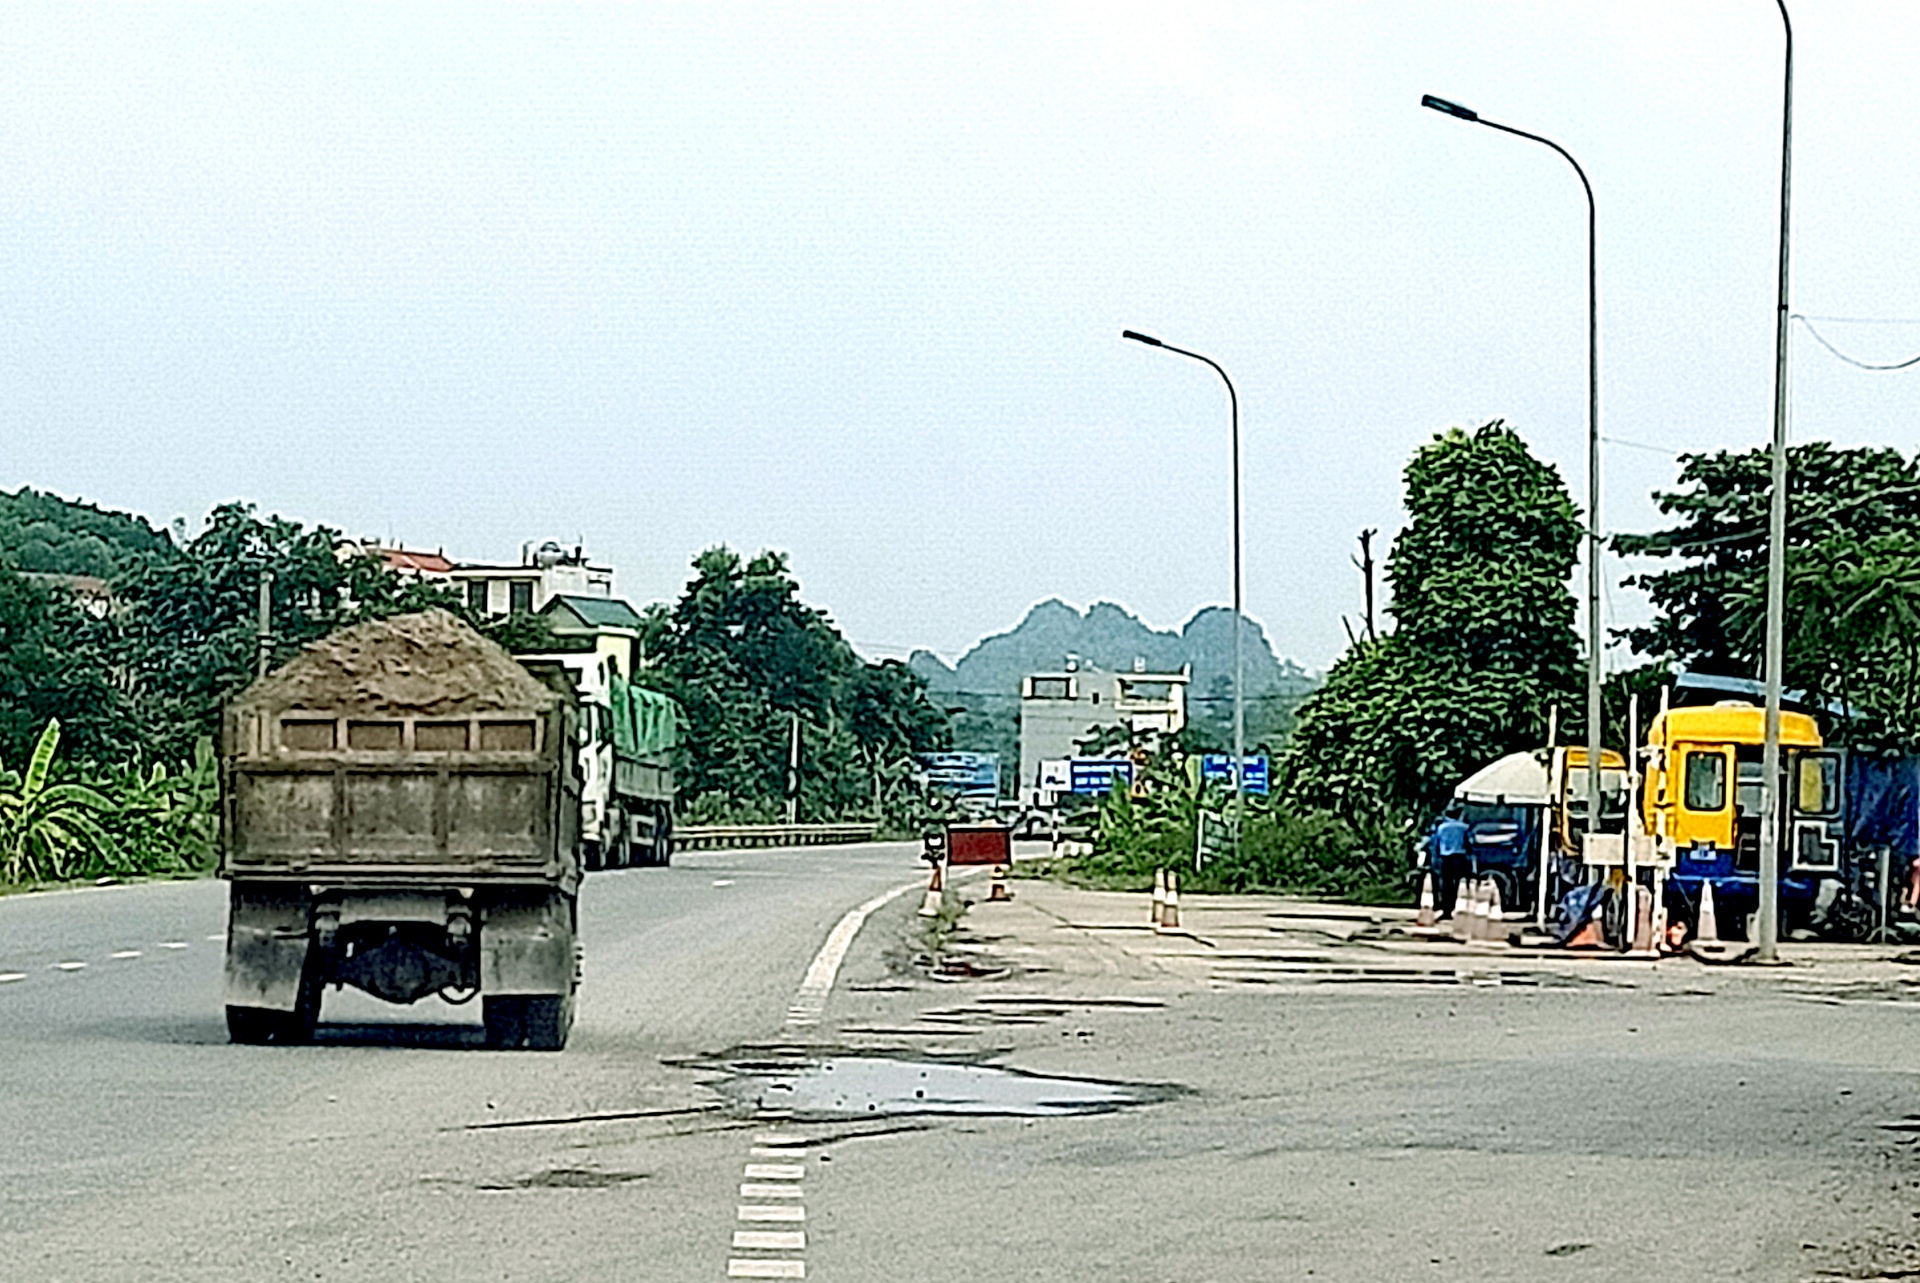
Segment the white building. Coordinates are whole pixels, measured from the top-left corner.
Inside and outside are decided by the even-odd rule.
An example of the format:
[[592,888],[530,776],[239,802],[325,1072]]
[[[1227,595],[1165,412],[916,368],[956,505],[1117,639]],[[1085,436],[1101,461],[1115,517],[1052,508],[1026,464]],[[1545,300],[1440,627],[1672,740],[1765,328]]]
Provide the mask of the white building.
[[1062,670],[1031,674],[1022,680],[1020,715],[1020,772],[1017,794],[1026,802],[1042,802],[1042,764],[1079,756],[1079,744],[1102,729],[1123,729],[1133,735],[1157,736],[1178,733],[1187,723],[1185,690],[1191,679],[1190,665],[1171,673],[1146,672],[1144,661],[1136,661],[1134,671],[1116,674],[1099,669],[1070,656]]
[[537,546],[524,544],[519,564],[456,563],[447,576],[472,612],[489,616],[538,613],[557,597],[611,598],[614,574],[611,567],[590,564],[579,545],[569,550],[550,540]]

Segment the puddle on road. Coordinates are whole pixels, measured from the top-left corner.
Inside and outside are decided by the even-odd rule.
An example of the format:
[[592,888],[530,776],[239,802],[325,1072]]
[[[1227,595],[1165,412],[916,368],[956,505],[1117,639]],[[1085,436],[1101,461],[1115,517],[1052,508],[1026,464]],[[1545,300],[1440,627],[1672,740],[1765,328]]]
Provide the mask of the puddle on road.
[[1051,1076],[974,1063],[896,1057],[862,1052],[789,1059],[717,1061],[714,1066],[728,1076],[710,1085],[738,1109],[785,1114],[801,1121],[916,1115],[1058,1117],[1101,1114],[1170,1099],[1178,1090],[1169,1087]]

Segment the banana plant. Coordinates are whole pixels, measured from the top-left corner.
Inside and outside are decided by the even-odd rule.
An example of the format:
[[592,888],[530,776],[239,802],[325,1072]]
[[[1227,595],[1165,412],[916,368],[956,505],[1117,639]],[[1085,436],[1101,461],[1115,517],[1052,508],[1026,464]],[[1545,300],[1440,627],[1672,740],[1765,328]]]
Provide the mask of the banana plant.
[[56,880],[71,876],[88,862],[109,858],[114,845],[96,818],[111,808],[109,801],[97,791],[82,784],[49,782],[60,735],[59,719],[51,719],[39,737],[22,777],[0,776],[0,874],[9,882]]

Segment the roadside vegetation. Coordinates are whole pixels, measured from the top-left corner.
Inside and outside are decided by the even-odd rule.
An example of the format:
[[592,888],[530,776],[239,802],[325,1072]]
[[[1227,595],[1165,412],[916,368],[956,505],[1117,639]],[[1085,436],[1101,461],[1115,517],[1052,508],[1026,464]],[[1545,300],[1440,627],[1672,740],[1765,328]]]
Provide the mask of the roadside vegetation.
[[[336,530],[262,515],[246,503],[218,506],[196,536],[26,489],[0,495],[0,888],[66,880],[204,873],[218,854],[216,742],[221,708],[257,671],[260,585],[271,576],[270,664],[341,627],[434,606],[450,610],[515,652],[552,649],[556,643],[540,616],[476,619],[458,596],[435,584],[400,578],[375,557],[357,554]],[[927,702],[921,680],[898,661],[862,661],[824,612],[803,603],[783,554],[768,551],[746,561],[720,547],[700,555],[680,603],[649,610],[644,646],[651,665],[636,678],[678,697],[686,713],[680,797],[685,822],[751,822],[783,819],[789,747],[797,720],[801,747],[799,810],[801,821],[872,821],[901,836],[942,815],[942,801],[926,799],[914,780],[911,755],[949,744],[947,712]]]

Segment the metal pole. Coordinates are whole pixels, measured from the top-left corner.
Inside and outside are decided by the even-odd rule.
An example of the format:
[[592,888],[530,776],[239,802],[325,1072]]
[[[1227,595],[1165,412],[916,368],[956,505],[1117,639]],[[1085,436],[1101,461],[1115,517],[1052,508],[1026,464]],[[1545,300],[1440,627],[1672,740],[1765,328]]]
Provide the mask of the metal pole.
[[787,792],[786,823],[791,826],[797,823],[797,807],[799,788],[800,731],[798,714],[796,710],[792,713],[791,728],[790,753],[787,777]]
[[1422,106],[1550,147],[1572,166],[1581,182],[1589,208],[1588,280],[1589,330],[1588,518],[1587,523],[1588,576],[1587,787],[1587,834],[1598,833],[1601,821],[1602,697],[1600,497],[1601,491],[1598,391],[1599,376],[1597,302],[1597,212],[1593,191],[1584,170],[1568,151],[1548,138],[1482,118],[1470,108],[1426,94]]
[[1546,768],[1549,798],[1542,810],[1539,849],[1539,869],[1536,899],[1536,927],[1543,932],[1546,930],[1548,897],[1547,886],[1550,870],[1550,840],[1553,824],[1554,803],[1552,762],[1557,745],[1558,704],[1550,706],[1547,742],[1547,759]]
[[1786,407],[1792,94],[1792,31],[1784,0],[1776,0],[1785,30],[1785,50],[1774,413],[1773,420],[1764,656],[1765,714],[1760,828],[1758,924],[1756,930],[1756,962],[1771,963],[1778,961],[1779,836],[1778,831],[1781,709],[1784,655],[1784,593],[1788,472]]
[[256,677],[264,677],[269,670],[271,658],[271,631],[272,593],[274,578],[273,571],[262,571],[259,585],[258,606],[256,667]]
[[1236,858],[1240,852],[1244,789],[1244,757],[1243,600],[1241,510],[1241,477],[1237,393],[1227,373],[1217,362],[1196,352],[1178,348],[1145,334],[1127,330],[1122,337],[1199,361],[1211,367],[1225,383],[1230,399],[1232,456],[1232,539],[1234,674],[1233,693],[1233,761],[1232,770],[1233,800],[1231,837]]

